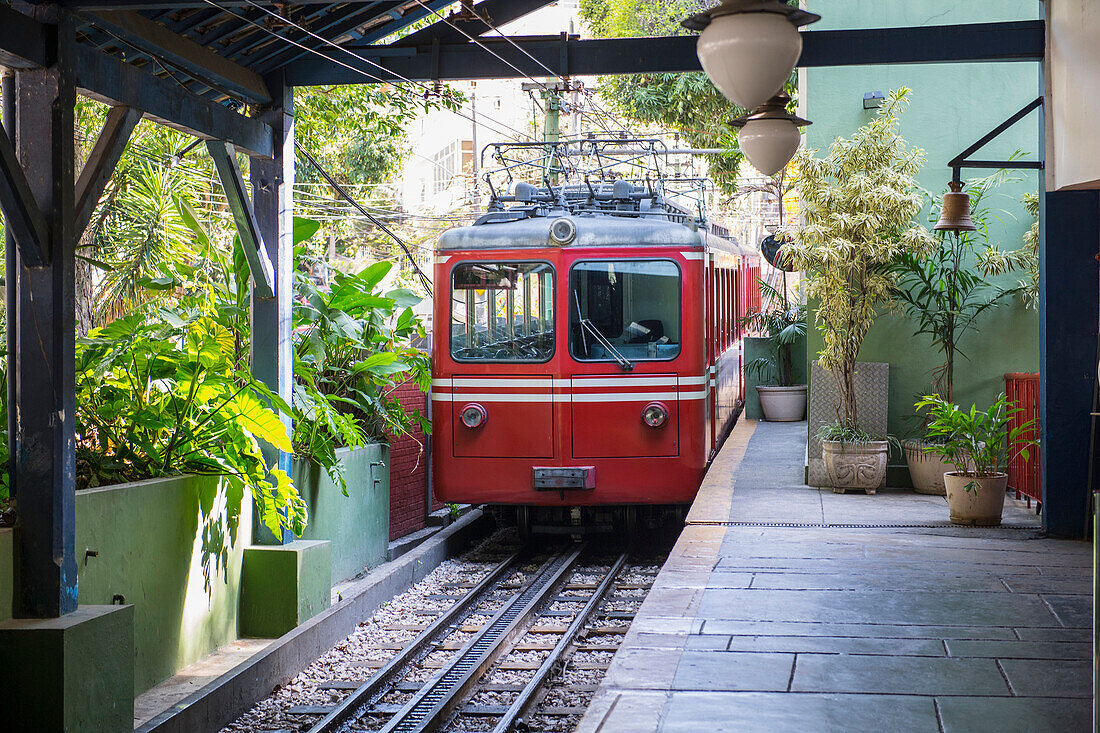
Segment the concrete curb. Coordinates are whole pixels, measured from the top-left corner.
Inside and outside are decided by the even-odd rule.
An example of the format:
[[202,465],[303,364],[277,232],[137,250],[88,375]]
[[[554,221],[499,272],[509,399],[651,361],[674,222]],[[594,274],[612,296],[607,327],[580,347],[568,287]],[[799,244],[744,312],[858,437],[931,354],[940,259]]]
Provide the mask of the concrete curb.
[[487,534],[491,529],[493,521],[480,510],[474,510],[400,558],[380,566],[360,580],[341,590],[342,600],[278,639],[269,646],[138,728],[137,733],[195,733],[201,731],[218,731],[272,691],[278,685],[292,678],[319,656],[353,631],[360,620],[371,614],[385,602],[420,580],[444,561]]

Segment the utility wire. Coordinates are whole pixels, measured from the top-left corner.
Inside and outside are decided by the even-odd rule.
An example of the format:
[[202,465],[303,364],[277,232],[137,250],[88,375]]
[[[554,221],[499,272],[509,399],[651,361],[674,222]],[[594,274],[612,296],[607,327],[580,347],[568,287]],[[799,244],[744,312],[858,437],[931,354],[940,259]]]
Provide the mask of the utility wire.
[[405,242],[383,223],[364,208],[338,183],[331,176],[301,144],[295,141],[295,147],[335,190],[358,210],[362,214],[389,236],[401,247],[413,268],[418,274],[428,294],[432,295],[431,281],[419,266]]
[[[421,82],[410,79],[399,74],[372,60],[317,34],[281,15],[251,0],[245,2],[284,24],[292,27],[319,41],[360,61],[392,75],[405,82],[421,88],[430,93],[435,93],[434,89]],[[391,83],[391,81],[369,73],[359,68],[338,60],[317,50],[273,31],[265,26],[216,3],[212,0],[202,0],[208,4],[253,26],[258,29],[286,43],[291,44],[330,62],[335,63],[378,83]],[[517,136],[532,139],[530,136],[490,116],[485,116],[501,129],[509,130]],[[454,114],[476,123],[477,120],[459,111],[451,110]]]

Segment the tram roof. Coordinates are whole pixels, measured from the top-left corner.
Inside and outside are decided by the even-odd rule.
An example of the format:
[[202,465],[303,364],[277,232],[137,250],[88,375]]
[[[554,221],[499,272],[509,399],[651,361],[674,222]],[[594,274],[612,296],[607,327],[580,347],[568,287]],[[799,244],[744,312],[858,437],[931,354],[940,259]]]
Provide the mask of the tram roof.
[[[705,242],[707,246],[736,254],[748,253],[737,242],[685,224],[669,221],[658,216],[624,217],[604,214],[586,215],[573,215],[564,213],[560,216],[544,216],[471,225],[452,229],[441,235],[436,247],[437,251],[462,251],[527,249],[624,247],[639,248],[643,247],[702,248]],[[556,245],[551,237],[551,226],[560,219],[567,219],[575,225],[575,235],[566,245]]]

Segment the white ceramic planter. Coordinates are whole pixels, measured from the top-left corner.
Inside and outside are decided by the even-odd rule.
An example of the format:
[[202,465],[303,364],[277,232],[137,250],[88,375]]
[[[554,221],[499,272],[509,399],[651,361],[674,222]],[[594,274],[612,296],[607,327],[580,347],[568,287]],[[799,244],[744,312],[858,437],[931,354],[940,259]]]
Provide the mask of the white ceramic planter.
[[912,484],[916,493],[942,496],[946,494],[943,476],[946,472],[953,470],[954,466],[946,461],[943,457],[927,450],[926,444],[919,440],[906,440],[903,445]]
[[759,396],[765,420],[770,421],[802,421],[805,417],[807,394],[807,386],[803,384],[790,386],[756,386]]
[[[999,526],[1001,522],[1007,484],[1007,473],[1001,473],[987,477],[968,476],[954,471],[944,473],[944,478],[951,522],[956,524],[980,526]],[[965,488],[972,483],[977,485],[971,492]]]
[[821,442],[825,471],[834,490],[840,493],[850,489],[861,490],[873,495],[885,479],[889,445],[887,441],[847,442],[825,440]]

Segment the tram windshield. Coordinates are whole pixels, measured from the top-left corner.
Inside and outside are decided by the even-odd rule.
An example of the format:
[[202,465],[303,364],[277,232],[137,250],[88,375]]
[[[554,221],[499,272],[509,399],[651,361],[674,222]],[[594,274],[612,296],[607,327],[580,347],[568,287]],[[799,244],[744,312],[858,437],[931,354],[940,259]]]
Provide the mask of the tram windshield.
[[546,362],[554,353],[554,273],[551,264],[540,262],[471,262],[456,265],[452,272],[450,336],[451,356],[458,361],[493,362]]
[[615,361],[628,370],[635,361],[675,359],[679,354],[681,341],[681,273],[675,262],[664,260],[602,260],[577,262],[571,270],[569,284],[570,322],[570,351],[575,359],[589,361]]

